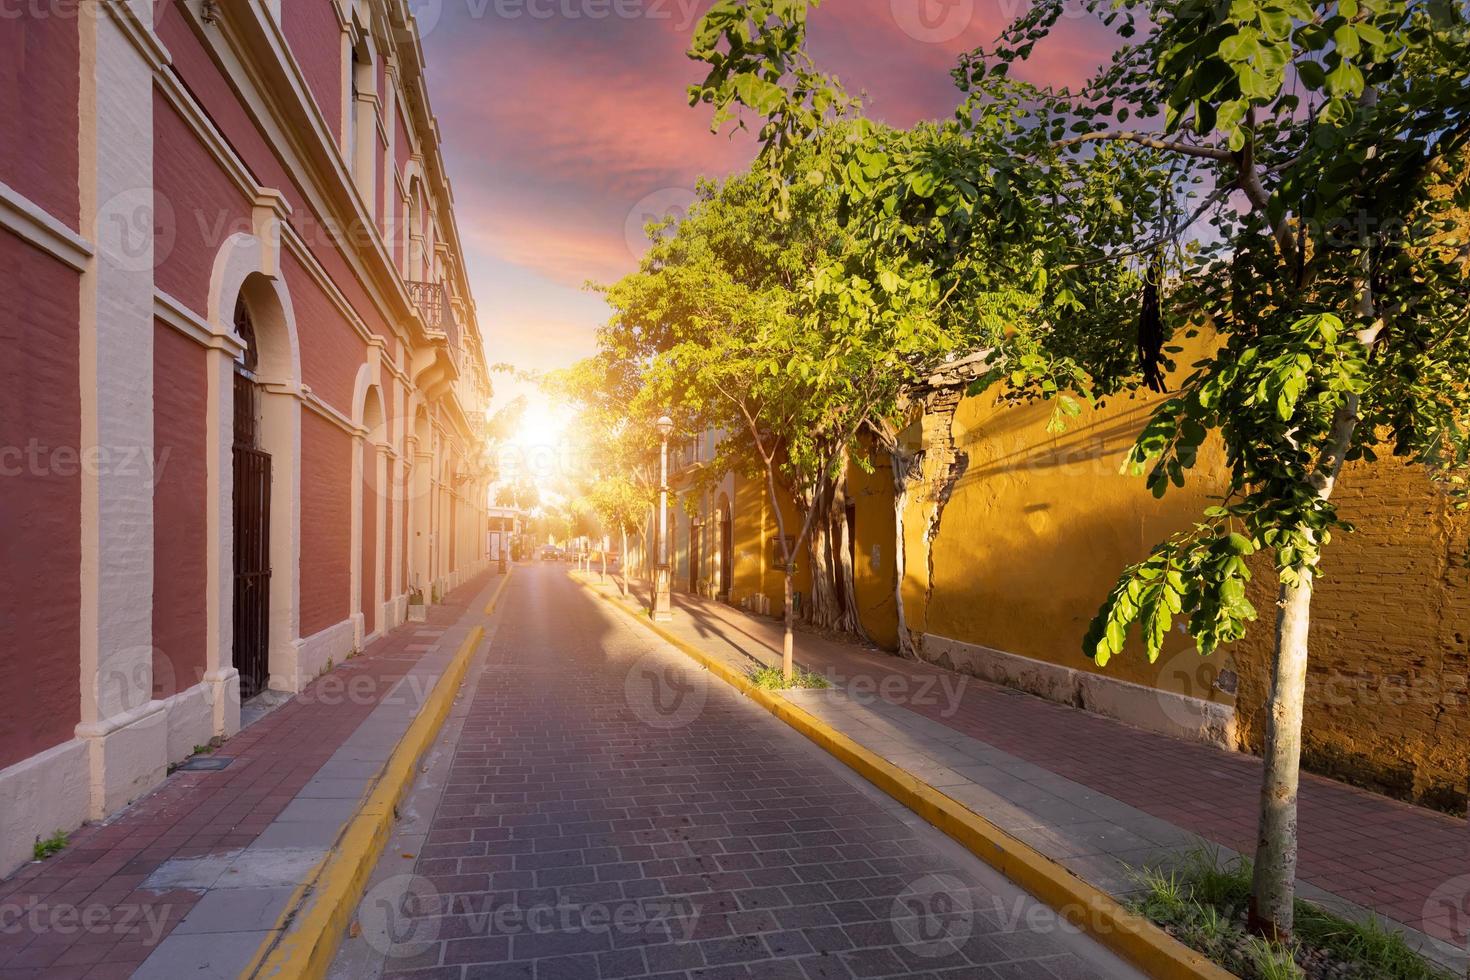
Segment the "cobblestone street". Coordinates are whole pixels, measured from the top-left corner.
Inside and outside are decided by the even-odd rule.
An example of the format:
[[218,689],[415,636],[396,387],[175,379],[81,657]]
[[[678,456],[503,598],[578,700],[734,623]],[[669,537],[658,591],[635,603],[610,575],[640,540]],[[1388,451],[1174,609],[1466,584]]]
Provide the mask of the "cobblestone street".
[[1136,975],[1100,947],[1056,923],[1057,917],[915,817],[857,779],[777,721],[590,596],[556,565],[525,566],[510,584],[485,665],[453,739],[453,756],[412,873],[380,877],[360,911],[364,934],[339,957],[338,973],[368,945],[386,974],[429,977],[560,978],[584,977],[811,978],[885,977],[1020,978],[1120,977]]

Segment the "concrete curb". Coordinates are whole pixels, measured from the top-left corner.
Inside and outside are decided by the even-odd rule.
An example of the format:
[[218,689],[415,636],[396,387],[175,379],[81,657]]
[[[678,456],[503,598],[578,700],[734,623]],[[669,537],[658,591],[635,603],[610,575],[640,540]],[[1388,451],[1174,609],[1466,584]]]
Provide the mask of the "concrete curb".
[[[299,886],[278,923],[276,937],[261,947],[243,977],[325,978],[396,819],[396,807],[414,781],[419,760],[433,742],[449,712],[474,653],[484,635],[484,626],[475,626],[460,646],[447,668],[326,857]],[[493,612],[514,570],[510,568],[483,611],[488,616]]]
[[899,768],[779,695],[756,687],[741,674],[574,575],[582,586],[641,624],[786,723],[1057,912],[1061,916],[1157,980],[1233,980],[1234,976],[1123,906],[1112,897],[925,782]]

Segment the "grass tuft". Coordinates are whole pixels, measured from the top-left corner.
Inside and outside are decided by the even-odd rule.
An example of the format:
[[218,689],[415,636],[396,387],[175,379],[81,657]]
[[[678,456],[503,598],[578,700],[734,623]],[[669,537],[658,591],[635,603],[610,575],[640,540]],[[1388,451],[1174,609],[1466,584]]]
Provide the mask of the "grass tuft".
[[1409,948],[1403,937],[1375,919],[1361,923],[1347,920],[1305,901],[1295,904],[1295,934],[1289,944],[1273,943],[1249,934],[1244,923],[1252,882],[1251,862],[1239,858],[1222,863],[1216,850],[1199,850],[1186,855],[1171,868],[1146,867],[1129,870],[1140,890],[1131,907],[1203,955],[1247,980],[1301,980],[1308,976],[1320,976],[1324,967],[1346,967],[1343,975],[1375,980],[1453,980]]
[[63,830],[58,830],[50,837],[43,840],[38,834],[33,847],[33,856],[35,861],[42,861],[63,850],[68,844],[68,835]]
[[799,667],[795,669],[792,682],[786,683],[782,669],[776,666],[759,667],[747,670],[746,678],[755,686],[763,690],[773,691],[787,689],[824,689],[830,687],[830,683],[822,676]]

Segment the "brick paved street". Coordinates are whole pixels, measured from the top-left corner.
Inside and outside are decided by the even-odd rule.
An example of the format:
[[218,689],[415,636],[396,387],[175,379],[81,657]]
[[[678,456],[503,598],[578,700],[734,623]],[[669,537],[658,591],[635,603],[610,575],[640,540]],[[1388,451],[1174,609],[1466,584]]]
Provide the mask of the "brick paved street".
[[745,978],[809,980],[856,977],[1059,978],[1136,975],[1094,943],[1056,925],[1054,916],[951,842],[853,776],[761,709],[689,666],[688,660],[584,591],[558,565],[524,566],[511,581],[482,672],[460,714],[453,755],[412,875],[380,876],[360,908],[360,925],[382,954],[376,963],[389,975],[458,978]]
[[[1118,721],[922,663],[804,633],[797,638],[797,662],[831,680],[833,688],[869,692],[868,704],[877,698],[997,749],[1061,778],[1237,852],[1254,853],[1261,758],[1148,732]],[[1464,950],[1466,946],[1466,819],[1408,804],[1309,773],[1301,773],[1301,860],[1299,880]],[[718,602],[678,595],[672,630],[709,649],[747,658],[756,653],[774,664],[781,650],[781,626],[774,620],[753,617]],[[957,683],[964,682],[951,702],[941,682]]]

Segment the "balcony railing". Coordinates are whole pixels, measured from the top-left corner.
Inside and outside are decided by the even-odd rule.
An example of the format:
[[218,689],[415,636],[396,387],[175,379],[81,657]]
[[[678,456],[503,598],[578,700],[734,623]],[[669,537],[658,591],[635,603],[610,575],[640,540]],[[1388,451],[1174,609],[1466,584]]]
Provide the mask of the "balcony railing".
[[451,355],[457,364],[460,356],[460,332],[446,287],[439,283],[407,281],[410,296],[428,329],[444,333],[448,338]]

